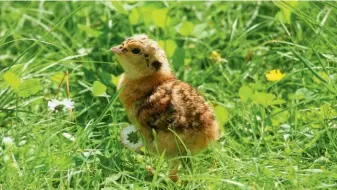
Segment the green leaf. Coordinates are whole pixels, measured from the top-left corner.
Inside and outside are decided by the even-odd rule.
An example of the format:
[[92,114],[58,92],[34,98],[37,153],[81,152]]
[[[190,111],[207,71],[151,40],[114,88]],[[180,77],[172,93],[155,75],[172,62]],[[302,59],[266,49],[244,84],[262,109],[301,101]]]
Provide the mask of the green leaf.
[[65,75],[65,74],[61,72],[58,72],[54,74],[51,78],[51,80],[57,83],[60,83],[64,77]]
[[20,78],[12,72],[11,71],[7,71],[4,75],[4,79],[11,87],[12,88],[15,90],[17,90],[18,89],[21,82],[20,83]]
[[257,81],[256,83],[252,83],[251,86],[254,90],[261,90],[265,89],[265,87],[261,82]]
[[275,17],[279,19],[283,22],[289,24],[291,23],[291,11],[287,10],[280,10],[276,15]]
[[89,37],[97,37],[101,34],[100,32],[95,30],[88,26],[84,25],[82,25],[78,24],[78,28],[82,31],[86,33]]
[[124,10],[126,9],[124,8],[122,3],[118,1],[111,1],[111,3],[114,9],[118,12],[124,14],[128,14],[128,11]]
[[332,105],[327,104],[323,104],[320,108],[320,119],[322,120],[335,118],[337,115],[337,114],[334,108],[332,107],[330,106]]
[[190,36],[192,33],[194,28],[194,24],[191,22],[187,21],[183,23],[180,27],[178,31],[182,36]]
[[250,87],[246,86],[242,86],[239,90],[239,95],[242,100],[245,101],[249,100],[252,96],[253,95],[253,91]]
[[274,4],[281,9],[276,15],[276,17],[280,19],[283,22],[289,24],[291,23],[291,15],[293,11],[294,11],[297,6],[298,8],[298,2],[296,1],[286,1],[288,2],[280,1],[274,1]]
[[272,101],[271,101],[269,105],[277,105],[286,103],[286,101],[282,99],[277,99]]
[[260,92],[256,92],[256,93],[252,95],[252,99],[255,104],[260,104],[266,107],[276,98],[276,96],[272,94]]
[[[122,173],[123,172],[121,172],[113,174],[106,178],[105,177],[105,181],[102,183],[105,185],[109,185],[114,184],[114,182],[118,180],[120,177],[121,179]],[[106,189],[108,188],[103,188]]]
[[105,72],[106,71],[101,71],[97,73],[99,77],[98,77],[103,84],[107,84],[107,85],[111,83],[111,73]]
[[157,9],[152,12],[152,16],[154,24],[159,27],[164,28],[167,26],[168,22],[167,13],[168,13],[168,9],[167,8],[163,8],[161,9]]
[[276,105],[285,103],[285,101],[281,99],[276,99],[276,96],[274,94],[259,92],[257,92],[252,95],[252,97],[253,103],[258,104],[260,104],[264,106],[265,107],[273,105]]
[[184,66],[189,66],[192,60],[191,58],[185,58],[184,61]]
[[274,1],[273,3],[282,10],[285,10],[294,11],[297,6],[298,8],[299,2],[298,4],[297,0],[293,1]]
[[94,96],[99,96],[103,95],[106,91],[107,87],[102,83],[99,81],[95,81],[93,84],[93,86],[92,91]]
[[140,9],[141,17],[145,24],[145,25],[149,25],[153,23],[153,21],[152,12],[158,8],[152,5],[146,5],[148,6],[143,6],[138,9]]
[[139,23],[140,21],[140,14],[138,9],[137,8],[133,8],[135,9],[132,9],[131,14],[130,12],[128,19],[129,17],[129,21],[131,25],[135,25]]
[[[330,78],[328,74],[324,72],[320,71],[316,73],[318,73],[318,75],[320,75],[325,81],[329,81]],[[313,81],[318,84],[321,84],[322,83],[320,79],[319,79],[315,76],[313,76]]]
[[[289,115],[290,115],[288,111],[283,111],[283,110],[279,108],[276,108],[272,110],[272,114],[273,116],[271,118],[273,127],[274,126],[278,126],[282,124],[282,123],[286,123],[289,117]],[[279,114],[276,114],[277,113]]]
[[306,88],[302,88],[298,89],[295,93],[295,98],[298,99],[306,99],[308,100],[313,98],[314,95],[315,94]]
[[332,84],[325,84],[325,86],[328,90],[336,95],[337,95],[337,91],[336,87]]
[[118,81],[119,83],[120,76],[116,76],[112,74],[111,75],[111,83],[114,84],[117,88],[118,85]]
[[165,51],[168,57],[172,57],[177,47],[176,42],[173,40],[172,40],[168,39],[170,40],[166,40],[164,41],[162,40],[158,41],[159,46],[161,46]]
[[318,72],[316,72],[316,71],[312,66],[312,64],[306,59],[300,55],[292,49],[293,52],[296,57],[300,59],[305,66],[306,67],[322,82],[326,84],[327,82],[321,75],[320,76]]
[[178,47],[175,52],[173,56],[172,57],[172,62],[174,69],[178,69],[177,70],[182,67],[185,63],[185,49],[183,48]]
[[227,109],[225,107],[218,105],[214,108],[214,109],[216,117],[216,119],[219,125],[222,126],[228,121],[229,117],[229,115]]
[[39,79],[26,79],[28,80],[24,80],[20,85],[18,89],[18,95],[21,97],[28,97],[35,94],[40,91],[41,88],[40,81]]
[[196,25],[195,26],[192,33],[193,33],[193,35],[199,38],[201,38],[206,37],[208,33],[206,31],[207,25],[208,24],[205,23]]

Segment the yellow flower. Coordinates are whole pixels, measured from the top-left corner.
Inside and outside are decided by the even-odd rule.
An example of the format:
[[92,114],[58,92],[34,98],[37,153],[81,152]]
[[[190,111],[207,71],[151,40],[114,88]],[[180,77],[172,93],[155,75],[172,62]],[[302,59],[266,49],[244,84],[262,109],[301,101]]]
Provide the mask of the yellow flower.
[[278,81],[282,79],[285,75],[286,74],[284,74],[278,69],[276,70],[270,70],[270,71],[266,73],[266,77],[268,81]]
[[221,61],[221,56],[217,53],[219,52],[213,51],[212,51],[211,55],[211,59],[217,62]]

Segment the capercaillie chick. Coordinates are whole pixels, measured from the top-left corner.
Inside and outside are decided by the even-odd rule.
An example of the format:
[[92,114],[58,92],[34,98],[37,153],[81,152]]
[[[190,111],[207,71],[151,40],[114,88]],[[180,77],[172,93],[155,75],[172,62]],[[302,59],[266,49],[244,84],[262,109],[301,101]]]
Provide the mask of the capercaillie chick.
[[213,111],[200,94],[188,84],[176,79],[170,68],[165,52],[159,46],[156,42],[145,35],[137,35],[127,39],[119,45],[110,49],[116,54],[118,61],[125,70],[119,82],[118,88],[123,87],[119,97],[126,110],[129,119],[137,128],[143,137],[145,145],[151,153],[161,155],[165,150],[165,156],[169,158],[186,154],[188,149],[192,155],[197,153],[204,149],[213,141],[219,139],[219,127],[214,117]]

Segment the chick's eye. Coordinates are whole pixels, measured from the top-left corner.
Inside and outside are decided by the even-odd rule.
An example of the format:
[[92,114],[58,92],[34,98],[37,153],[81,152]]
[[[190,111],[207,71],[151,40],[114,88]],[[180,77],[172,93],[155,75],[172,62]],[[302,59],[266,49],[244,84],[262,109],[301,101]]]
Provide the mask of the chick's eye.
[[140,53],[140,49],[136,48],[135,48],[131,50],[133,54],[139,54]]

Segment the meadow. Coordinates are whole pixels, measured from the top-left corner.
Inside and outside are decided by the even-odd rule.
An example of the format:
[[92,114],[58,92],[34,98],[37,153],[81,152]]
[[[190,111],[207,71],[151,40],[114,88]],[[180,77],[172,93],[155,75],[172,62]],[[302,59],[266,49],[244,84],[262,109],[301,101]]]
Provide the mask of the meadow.
[[[178,2],[163,1],[159,2],[115,1],[85,2],[38,2],[0,2],[0,189],[208,189],[337,189],[337,183],[337,66],[337,5],[335,1],[319,2]],[[145,152],[137,152],[123,146],[120,140],[120,130],[129,125],[125,111],[118,99],[117,82],[123,71],[110,48],[121,43],[126,38],[137,34],[146,34],[157,41],[165,50],[176,76],[196,88],[212,106],[222,130],[220,140],[198,155],[190,157],[192,168],[181,168],[179,182],[174,183],[167,176],[167,160],[149,155]],[[72,109],[50,109],[50,101],[54,99],[61,100],[69,97],[74,104]],[[155,167],[155,176],[149,176],[146,169],[148,165]]]

